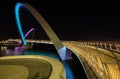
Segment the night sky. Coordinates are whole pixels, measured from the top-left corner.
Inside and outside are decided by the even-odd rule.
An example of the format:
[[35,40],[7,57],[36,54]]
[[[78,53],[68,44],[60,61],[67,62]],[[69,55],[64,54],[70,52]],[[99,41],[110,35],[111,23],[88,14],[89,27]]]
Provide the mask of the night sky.
[[47,21],[56,33],[61,40],[120,40],[120,7],[119,3],[107,2],[94,2],[80,1],[80,2],[73,0],[54,0],[54,2],[50,0],[1,0],[0,5],[0,40],[11,38],[18,38],[19,36],[16,25],[14,13],[14,7],[16,2],[23,2],[23,1],[28,3],[38,10],[41,14]]

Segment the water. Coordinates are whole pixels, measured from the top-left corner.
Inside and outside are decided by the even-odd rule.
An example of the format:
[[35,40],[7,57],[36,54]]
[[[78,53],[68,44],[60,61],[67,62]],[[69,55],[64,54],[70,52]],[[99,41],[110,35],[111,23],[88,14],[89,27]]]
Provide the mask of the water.
[[46,56],[54,58],[59,60],[60,59],[58,55],[52,52],[44,51],[23,51],[22,55],[35,55]]

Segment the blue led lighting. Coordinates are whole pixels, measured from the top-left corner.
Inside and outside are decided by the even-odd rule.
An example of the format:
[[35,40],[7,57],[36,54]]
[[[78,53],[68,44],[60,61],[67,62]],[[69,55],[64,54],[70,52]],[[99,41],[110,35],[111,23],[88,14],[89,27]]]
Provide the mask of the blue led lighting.
[[66,79],[74,79],[74,77],[73,73],[68,65],[66,61],[62,61],[63,64],[66,72]]
[[21,3],[17,3],[15,6],[15,16],[17,24],[17,27],[19,32],[24,45],[26,45],[27,44],[25,39],[24,36],[21,25],[19,14],[20,7],[24,6],[23,7],[25,6]]
[[[19,10],[20,12],[20,7],[23,7],[27,9],[28,10],[30,9],[26,7],[28,6],[25,6],[25,5],[21,3],[17,3],[15,6],[15,17],[18,30],[22,40],[23,44],[26,45],[27,43],[25,39],[25,38],[30,32],[34,30],[35,29],[31,29],[24,37],[24,35],[21,24]],[[66,60],[66,55],[68,55],[66,51],[66,47],[63,47],[59,49],[58,52],[62,60],[62,62],[64,66],[66,73],[66,79],[74,79],[74,76],[72,71],[68,65],[64,60]],[[71,57],[71,56],[72,55],[68,56]]]
[[63,61],[64,60],[66,59],[66,47],[63,47],[58,50],[59,55]]

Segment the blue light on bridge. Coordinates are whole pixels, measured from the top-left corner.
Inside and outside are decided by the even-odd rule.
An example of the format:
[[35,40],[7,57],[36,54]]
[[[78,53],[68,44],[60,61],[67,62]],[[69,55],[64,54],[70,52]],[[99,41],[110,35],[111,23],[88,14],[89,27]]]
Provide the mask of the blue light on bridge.
[[63,64],[65,69],[66,75],[66,79],[74,79],[74,77],[73,73],[68,65],[66,61],[62,61]]
[[63,47],[58,50],[59,55],[63,61],[64,60],[66,59],[66,47]]
[[20,7],[25,6],[23,4],[19,3],[18,2],[15,6],[15,16],[17,24],[18,29],[22,40],[24,45],[26,45],[27,44],[25,39],[24,36],[21,25],[20,20],[19,13]]
[[[23,44],[26,45],[27,43],[25,39],[24,35],[21,24],[20,20],[20,16],[19,11],[20,11],[20,7],[25,7],[28,11],[29,9],[21,3],[17,3],[15,7],[15,17],[17,25],[18,30],[20,34]],[[74,79],[73,73],[72,72],[70,68],[66,62],[63,60],[66,60],[66,55],[67,55],[66,51],[66,47],[62,47],[62,48],[58,50],[58,52],[62,60],[62,62],[64,66],[66,73],[66,79]],[[71,60],[71,55],[69,57]],[[33,30],[33,29],[32,28],[32,30]]]

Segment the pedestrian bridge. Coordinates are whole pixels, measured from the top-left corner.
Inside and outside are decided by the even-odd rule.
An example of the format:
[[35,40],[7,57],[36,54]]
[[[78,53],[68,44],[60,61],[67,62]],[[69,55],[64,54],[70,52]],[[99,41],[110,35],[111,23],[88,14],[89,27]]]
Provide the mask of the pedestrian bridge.
[[[1,66],[2,70],[0,74],[2,77],[2,79],[7,78],[16,79],[16,78],[18,79],[18,77],[22,79],[36,79],[34,78],[43,79],[41,78],[50,79],[77,79],[81,77],[83,79],[87,79],[88,77],[84,67],[83,68],[82,63],[75,53],[69,48],[64,45],[63,44],[57,36],[50,26],[41,15],[38,11],[33,8],[33,7],[26,3],[17,3],[15,7],[15,14],[16,22],[18,30],[19,33],[22,41],[19,42],[19,45],[12,43],[14,44],[8,43],[2,44],[3,46],[7,46],[7,48],[4,52],[3,50],[4,54],[5,52],[4,56],[0,57]],[[31,13],[41,26],[42,28],[48,36],[54,47],[56,51],[55,54],[58,58],[59,59],[54,59],[50,54],[46,53],[46,50],[44,50],[44,53],[41,53],[39,49],[40,44],[38,44],[32,43],[33,48],[29,49],[30,48],[26,49],[27,44],[29,48],[28,42],[26,42],[26,37],[34,30],[33,28],[24,35],[20,18],[20,12],[21,8],[25,8],[26,9]],[[14,66],[15,68],[14,72],[19,72],[17,73],[11,73],[13,68]],[[19,67],[20,71],[23,71],[23,73],[21,73],[18,71],[17,70]],[[33,53],[31,54],[33,55],[30,55],[31,49]],[[30,52],[26,54],[25,51]],[[34,50],[34,48],[37,48],[37,50]],[[42,57],[43,55],[48,57]],[[50,52],[53,56],[54,54]],[[36,51],[38,52],[40,53],[36,53]],[[77,73],[78,71],[79,73],[79,74]],[[35,55],[38,54],[37,56]],[[15,56],[18,55],[20,56]],[[30,64],[33,63],[35,64]],[[57,66],[59,65],[60,67]],[[25,73],[24,75],[22,74]],[[12,49],[11,48],[12,45]],[[53,75],[54,73],[54,77]],[[7,63],[4,63],[5,62]],[[76,65],[78,66],[75,66]],[[10,71],[7,71],[8,70]],[[13,76],[10,76],[11,75]],[[16,75],[18,76],[15,76]],[[22,75],[24,76],[21,76]]]
[[[12,40],[18,42],[15,45],[13,41],[12,43],[5,42],[1,44],[1,48],[3,47],[7,47],[6,49],[1,51],[5,55],[1,55],[0,60],[0,77],[3,79],[8,79],[6,78],[13,79],[44,79],[42,78],[49,79],[120,79],[120,55],[119,50],[120,50],[118,42],[113,42],[91,41],[86,41],[88,42],[82,41],[77,41],[79,42],[73,41],[61,41],[57,36],[50,26],[37,10],[36,11],[33,7],[26,3],[17,3],[15,7],[15,14],[18,31],[20,35],[21,39],[14,39]],[[23,31],[21,22],[20,17],[20,8],[24,8],[28,10],[31,13],[41,26],[42,28],[48,36],[50,40],[36,40],[32,39],[26,40],[28,35],[32,33],[34,31],[36,31],[36,29],[32,27],[31,28],[26,34]],[[44,48],[51,48],[49,49],[41,50],[42,46]],[[11,50],[10,46],[14,46]],[[51,49],[55,50],[51,52],[50,49]]]

